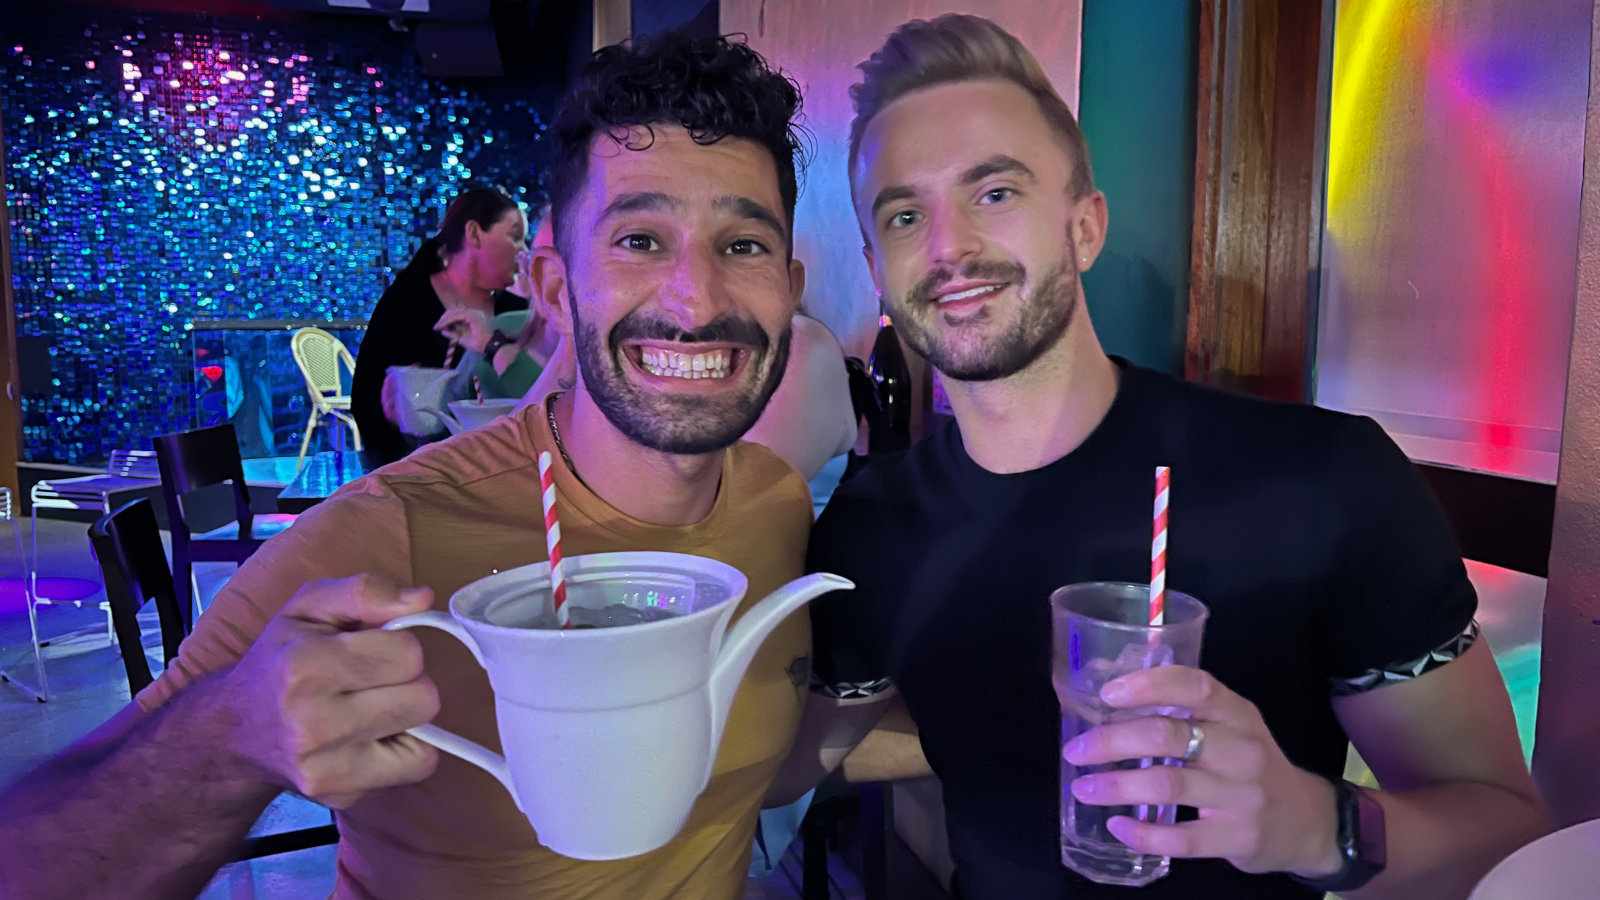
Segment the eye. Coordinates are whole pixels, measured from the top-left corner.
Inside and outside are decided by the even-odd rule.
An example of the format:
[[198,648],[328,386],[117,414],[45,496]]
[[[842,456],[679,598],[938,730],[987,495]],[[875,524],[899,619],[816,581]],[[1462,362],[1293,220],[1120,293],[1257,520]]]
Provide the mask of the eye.
[[991,205],[1002,203],[1016,195],[1016,191],[1008,187],[1003,187],[999,188],[995,188],[985,192],[980,199],[980,204]]
[[910,227],[921,221],[921,213],[915,210],[902,210],[890,216],[887,227],[891,229],[900,229]]
[[727,254],[738,256],[751,256],[764,255],[769,252],[768,248],[759,242],[752,239],[739,239],[732,242],[727,249]]
[[619,240],[618,245],[630,250],[641,252],[653,252],[660,249],[660,243],[647,234],[628,234]]

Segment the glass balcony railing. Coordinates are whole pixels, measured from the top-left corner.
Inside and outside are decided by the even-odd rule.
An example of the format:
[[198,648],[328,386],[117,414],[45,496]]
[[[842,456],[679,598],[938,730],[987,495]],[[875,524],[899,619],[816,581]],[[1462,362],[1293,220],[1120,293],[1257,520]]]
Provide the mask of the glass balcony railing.
[[[251,459],[297,455],[310,412],[307,385],[290,351],[293,334],[303,327],[319,327],[337,336],[355,357],[367,322],[358,320],[317,320],[257,319],[253,320],[196,320],[191,333],[192,353],[191,387],[195,428],[231,422],[237,433],[243,458]],[[335,420],[325,420],[316,430],[311,451],[334,446],[340,426]],[[350,390],[349,375],[340,368],[345,393]]]

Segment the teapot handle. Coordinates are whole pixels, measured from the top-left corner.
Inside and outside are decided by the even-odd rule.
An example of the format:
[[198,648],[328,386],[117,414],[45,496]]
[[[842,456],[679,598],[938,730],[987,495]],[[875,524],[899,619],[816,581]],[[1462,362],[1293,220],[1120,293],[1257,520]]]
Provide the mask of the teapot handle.
[[[516,800],[517,795],[511,779],[508,763],[504,757],[471,740],[432,724],[428,724],[407,729],[407,733],[428,744],[481,768],[496,778]],[[385,631],[417,627],[431,627],[447,632],[464,644],[481,666],[485,665],[481,651],[475,640],[449,615],[434,611],[398,617],[382,626]]]

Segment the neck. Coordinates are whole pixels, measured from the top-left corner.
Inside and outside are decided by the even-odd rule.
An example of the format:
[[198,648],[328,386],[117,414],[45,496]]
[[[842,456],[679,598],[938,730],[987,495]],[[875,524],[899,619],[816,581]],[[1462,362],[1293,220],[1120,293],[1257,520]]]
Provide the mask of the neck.
[[701,522],[712,510],[720,484],[724,450],[692,456],[670,454],[646,449],[616,429],[583,388],[581,382],[575,390],[563,393],[556,401],[556,416],[565,448],[583,482],[607,504],[636,519],[656,525],[679,526]]
[[1035,470],[1063,457],[1079,447],[1105,417],[1116,395],[1120,373],[1100,346],[1080,295],[1075,320],[1057,343],[1025,370],[1003,379],[984,382],[963,382],[946,379],[945,386],[968,455],[983,469],[1001,475]]
[[431,283],[445,308],[467,307],[492,313],[493,303],[490,291],[478,287],[472,275],[470,263],[457,257],[446,264],[446,268],[430,276]]

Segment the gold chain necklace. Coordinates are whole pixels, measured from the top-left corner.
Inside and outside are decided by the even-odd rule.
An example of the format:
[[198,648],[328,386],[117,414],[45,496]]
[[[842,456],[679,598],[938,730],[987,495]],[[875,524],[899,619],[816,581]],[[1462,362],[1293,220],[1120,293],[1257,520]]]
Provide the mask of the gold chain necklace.
[[561,395],[560,391],[551,395],[546,402],[547,420],[558,451],[569,470],[579,482],[583,482],[564,444],[557,422],[555,405]]

